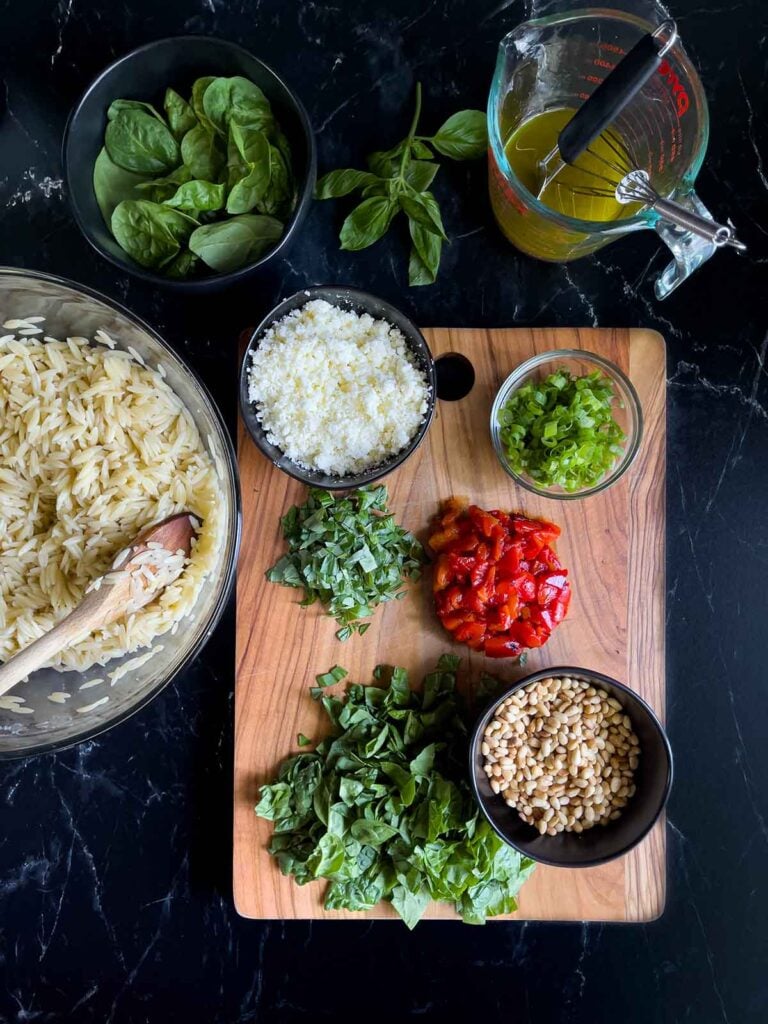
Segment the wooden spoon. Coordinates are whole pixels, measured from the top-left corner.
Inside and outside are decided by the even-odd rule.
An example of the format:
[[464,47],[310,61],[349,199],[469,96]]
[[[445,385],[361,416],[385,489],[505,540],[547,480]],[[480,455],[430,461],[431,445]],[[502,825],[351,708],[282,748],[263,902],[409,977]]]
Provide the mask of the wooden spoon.
[[169,581],[165,580],[161,586],[153,585],[143,579],[143,589],[135,586],[136,577],[132,577],[130,570],[137,567],[136,558],[148,550],[150,544],[159,544],[166,552],[175,553],[181,551],[188,558],[191,548],[191,542],[199,526],[196,518],[185,511],[147,527],[138,534],[133,542],[116,557],[111,571],[88,590],[79,605],[52,629],[25,648],[0,667],[0,696],[50,660],[62,650],[80,641],[93,632],[154,600]]

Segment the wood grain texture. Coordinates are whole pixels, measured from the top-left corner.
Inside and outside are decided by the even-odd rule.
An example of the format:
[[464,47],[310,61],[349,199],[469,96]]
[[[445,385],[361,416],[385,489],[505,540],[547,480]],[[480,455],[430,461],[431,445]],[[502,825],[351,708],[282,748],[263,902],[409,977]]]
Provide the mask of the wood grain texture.
[[[275,469],[258,451],[240,424],[238,441],[243,499],[243,538],[237,584],[237,655],[234,811],[234,897],[240,915],[256,918],[358,918],[362,915],[322,909],[323,882],[300,887],[280,873],[266,851],[272,826],[254,815],[258,786],[272,777],[282,759],[298,750],[297,733],[319,738],[326,730],[322,711],[307,692],[316,674],[340,662],[355,681],[369,682],[376,663],[403,665],[416,683],[445,650],[463,655],[462,676],[472,682],[484,668],[511,680],[542,665],[573,664],[593,668],[625,681],[644,696],[662,717],[664,712],[664,599],[665,349],[663,339],[653,331],[592,329],[522,330],[428,329],[424,333],[436,358],[451,351],[465,354],[475,366],[476,382],[471,394],[460,402],[439,402],[435,420],[420,450],[385,480],[396,519],[423,539],[441,498],[461,494],[485,508],[501,507],[550,518],[563,528],[557,552],[570,570],[574,594],[569,615],[543,650],[531,653],[526,671],[503,666],[448,640],[432,611],[429,571],[405,600],[380,607],[367,634],[340,645],[334,636],[336,624],[316,607],[299,608],[296,591],[265,582],[264,572],[284,550],[278,520],[290,505],[302,500],[305,488]],[[535,496],[515,486],[498,465],[487,430],[491,403],[500,383],[524,358],[552,348],[583,348],[607,357],[628,372],[640,395],[646,420],[643,445],[633,468],[610,490],[583,501],[560,502]],[[664,827],[663,822],[628,856],[599,868],[572,870],[540,866],[522,889],[516,919],[646,921],[659,916],[665,901]],[[432,905],[426,917],[455,918],[450,908]],[[396,916],[383,905],[364,915],[371,918]]]

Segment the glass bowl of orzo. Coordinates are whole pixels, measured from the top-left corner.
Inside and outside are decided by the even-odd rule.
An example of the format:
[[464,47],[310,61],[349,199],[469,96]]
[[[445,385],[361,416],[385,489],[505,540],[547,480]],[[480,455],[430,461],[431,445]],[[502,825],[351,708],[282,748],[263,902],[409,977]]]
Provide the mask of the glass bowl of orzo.
[[111,300],[81,285],[43,274],[0,267],[0,663],[8,659],[58,622],[80,601],[89,583],[109,570],[116,556],[144,526],[186,509],[203,520],[189,559],[180,575],[155,601],[62,652],[52,666],[39,670],[0,699],[0,760],[51,750],[94,736],[146,705],[199,652],[216,625],[231,590],[239,540],[240,506],[236,460],[226,428],[210,395],[195,374],[151,328]]

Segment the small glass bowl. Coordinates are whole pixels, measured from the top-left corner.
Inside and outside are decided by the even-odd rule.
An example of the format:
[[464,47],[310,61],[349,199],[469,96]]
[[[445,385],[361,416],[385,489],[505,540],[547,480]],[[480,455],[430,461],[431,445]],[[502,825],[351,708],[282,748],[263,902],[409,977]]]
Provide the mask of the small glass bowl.
[[[639,451],[643,429],[642,407],[635,388],[626,375],[614,364],[598,355],[584,350],[564,349],[542,353],[523,362],[505,380],[497,393],[491,410],[490,423],[491,439],[498,459],[505,471],[524,488],[536,494],[555,499],[578,499],[601,492],[616,482],[628,469]],[[524,384],[542,379],[559,369],[565,369],[575,376],[582,376],[598,370],[612,381],[616,399],[613,405],[613,417],[625,433],[624,451],[609,472],[595,485],[574,491],[567,491],[558,485],[546,486],[532,479],[529,475],[517,473],[510,465],[501,436],[502,429],[499,423],[499,415],[507,400]]]

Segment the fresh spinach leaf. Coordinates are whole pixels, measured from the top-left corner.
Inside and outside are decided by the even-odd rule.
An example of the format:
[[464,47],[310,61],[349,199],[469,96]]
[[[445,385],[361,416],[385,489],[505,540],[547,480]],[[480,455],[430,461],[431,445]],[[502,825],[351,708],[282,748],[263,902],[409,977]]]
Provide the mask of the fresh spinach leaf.
[[192,215],[202,212],[215,211],[223,208],[225,199],[225,185],[201,180],[193,180],[181,185],[170,199],[165,201],[165,205]]
[[192,232],[194,221],[180,213],[165,206],[143,200],[124,200],[116,206],[111,218],[111,227],[113,235],[127,254],[143,267],[154,269],[161,268],[175,257]]
[[274,122],[269,102],[261,89],[248,79],[240,76],[216,78],[206,89],[203,98],[203,106],[206,117],[222,135],[226,135],[230,122],[257,128],[270,128]]
[[[457,658],[446,655],[424,681],[422,692],[410,691],[404,670],[380,667],[373,673],[378,686],[348,685],[345,700],[322,698],[333,731],[309,754],[298,754],[284,762],[274,783],[262,787],[256,812],[276,825],[269,849],[283,873],[292,875],[300,885],[321,877],[329,880],[324,901],[328,909],[369,910],[380,900],[389,901],[410,929],[416,925],[431,899],[451,903],[466,923],[481,924],[489,917],[516,910],[516,895],[534,865],[503,842],[481,816],[466,780],[464,708],[456,693]],[[414,723],[405,739],[400,727],[405,718]]]
[[110,105],[107,112],[107,117],[109,121],[114,120],[122,111],[141,111],[147,113],[164,123],[163,118],[152,104],[141,101],[122,99],[115,99]]
[[137,194],[137,189],[147,181],[147,176],[126,170],[113,163],[110,158],[105,148],[102,148],[95,162],[93,180],[95,195],[104,220],[109,224],[114,208],[123,200],[135,198]]
[[179,252],[177,256],[164,266],[163,270],[166,276],[172,279],[185,279],[193,275],[199,263],[199,258],[188,249],[184,249]]
[[105,146],[112,162],[127,170],[144,174],[161,174],[174,168],[179,162],[179,147],[173,136],[162,120],[140,109],[122,109],[108,123],[105,134]]
[[204,225],[194,231],[189,240],[189,248],[211,268],[222,273],[228,273],[256,260],[276,243],[282,234],[283,228],[281,222],[272,217],[246,214],[220,222]]
[[189,169],[186,165],[182,164],[165,177],[155,177],[136,186],[137,197],[154,202],[161,203],[170,198],[175,194],[179,186],[191,180],[192,176]]
[[204,107],[204,95],[209,85],[215,81],[215,76],[204,76],[197,79],[192,86],[190,103],[198,122],[210,132],[215,132],[215,127],[206,115]]
[[232,185],[227,201],[227,212],[231,214],[248,213],[262,201],[270,185],[272,170],[272,163],[270,157],[270,143],[263,132],[232,123],[230,127],[230,137],[237,153],[238,167],[245,168],[239,179]]
[[190,104],[185,101],[177,91],[170,87],[166,89],[164,100],[164,109],[171,131],[178,142],[182,140],[185,134],[197,125],[197,118]]
[[291,177],[290,172],[281,152],[278,148],[269,143],[269,182],[265,191],[258,201],[256,208],[263,213],[285,218],[290,211],[291,201]]
[[222,144],[217,136],[202,125],[197,125],[185,134],[181,143],[181,156],[184,163],[189,169],[193,178],[217,182],[225,163],[225,156]]

